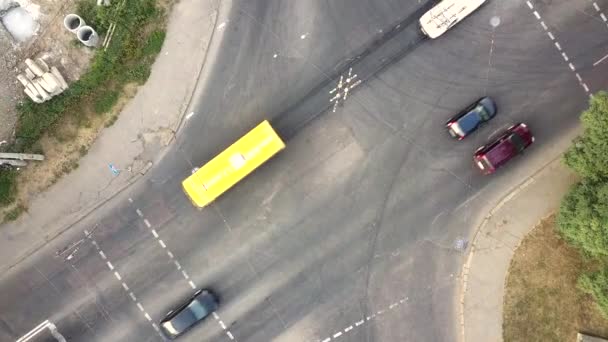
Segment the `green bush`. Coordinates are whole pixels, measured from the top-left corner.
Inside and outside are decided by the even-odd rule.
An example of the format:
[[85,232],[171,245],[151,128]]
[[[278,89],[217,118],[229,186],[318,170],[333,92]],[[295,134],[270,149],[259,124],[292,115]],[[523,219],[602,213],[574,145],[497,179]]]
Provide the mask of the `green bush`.
[[588,180],[584,180],[574,186],[563,199],[557,217],[557,227],[559,232],[564,238],[587,254],[593,256],[601,256],[608,255],[608,183],[599,183]]
[[582,113],[581,120],[584,131],[582,136],[576,139],[573,144],[564,155],[564,160],[567,165],[581,176],[585,178],[597,181],[600,180],[608,180],[608,93],[603,91],[594,94],[590,100],[590,107]]
[[608,319],[608,268],[591,273],[582,275],[578,280],[578,285],[579,289],[593,297],[603,316]]

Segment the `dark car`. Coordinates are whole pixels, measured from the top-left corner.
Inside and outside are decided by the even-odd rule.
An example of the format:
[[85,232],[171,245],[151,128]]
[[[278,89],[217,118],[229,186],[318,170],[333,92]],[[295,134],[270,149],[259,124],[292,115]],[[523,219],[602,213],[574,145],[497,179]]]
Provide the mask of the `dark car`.
[[492,119],[497,114],[497,108],[493,99],[489,97],[483,97],[473,103],[464,109],[452,118],[446,123],[446,128],[451,136],[460,140],[464,139],[468,135],[479,128],[483,124]]
[[188,301],[177,308],[169,312],[166,316],[160,323],[160,327],[163,332],[168,338],[173,339],[177,337],[193,327],[197,323],[204,319],[217,309],[218,305],[218,300],[210,291],[201,289],[194,294]]
[[534,142],[534,137],[530,131],[524,123],[518,123],[508,128],[502,135],[492,142],[479,148],[474,155],[474,161],[478,168],[485,174],[490,174],[515,156],[521,153]]

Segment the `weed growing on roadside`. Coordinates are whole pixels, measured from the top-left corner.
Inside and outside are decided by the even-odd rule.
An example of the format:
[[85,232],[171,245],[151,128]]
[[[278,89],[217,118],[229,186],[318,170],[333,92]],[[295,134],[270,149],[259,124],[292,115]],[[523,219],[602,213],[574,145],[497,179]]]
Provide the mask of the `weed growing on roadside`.
[[21,203],[19,203],[16,207],[10,210],[6,213],[4,217],[3,222],[7,222],[16,220],[21,214],[27,211],[27,207],[25,206]]
[[16,172],[12,170],[6,170],[2,169],[4,170],[0,170],[0,205],[7,205],[13,202],[15,198],[16,186],[15,177],[16,179]]

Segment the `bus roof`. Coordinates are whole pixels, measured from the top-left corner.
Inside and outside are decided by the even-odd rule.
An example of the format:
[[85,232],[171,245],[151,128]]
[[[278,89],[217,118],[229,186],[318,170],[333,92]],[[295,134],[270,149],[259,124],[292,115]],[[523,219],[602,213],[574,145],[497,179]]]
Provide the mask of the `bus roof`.
[[419,21],[422,31],[428,36],[433,39],[440,36],[483,4],[487,0],[443,0],[423,15]]
[[182,187],[195,206],[202,208],[210,203],[285,147],[284,143],[268,122],[265,120],[234,143],[182,182]]

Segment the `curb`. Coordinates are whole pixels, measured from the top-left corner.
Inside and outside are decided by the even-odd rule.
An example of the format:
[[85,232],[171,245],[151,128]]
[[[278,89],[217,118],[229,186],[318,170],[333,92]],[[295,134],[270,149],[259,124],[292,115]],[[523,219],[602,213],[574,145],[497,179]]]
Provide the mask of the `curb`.
[[458,314],[460,321],[460,325],[461,331],[460,336],[462,342],[466,342],[465,333],[465,324],[464,311],[465,297],[467,290],[469,272],[471,263],[476,250],[476,244],[481,231],[485,228],[488,222],[495,214],[499,210],[508,202],[516,196],[523,190],[535,182],[543,173],[547,171],[549,166],[562,158],[562,153],[542,166],[521,183],[513,188],[505,195],[499,201],[488,213],[474,232],[470,250],[462,267],[460,274],[461,283],[459,297],[459,310]]
[[[70,223],[66,225],[53,235],[49,236],[45,236],[44,240],[30,249],[16,261],[7,267],[0,270],[2,272],[10,270],[33,254],[42,247],[60,236],[71,228],[85,219],[92,213],[112,200],[129,188],[146,174],[155,162],[149,161],[139,173],[126,180],[126,184],[122,186],[115,192],[99,202],[84,210],[85,212],[77,217]],[[215,10],[217,14],[213,26],[213,30],[208,42],[202,64],[197,73],[195,85],[188,96],[187,104],[181,112],[177,125],[172,130],[173,134],[170,141],[165,147],[163,152],[160,152],[155,161],[157,161],[163,158],[168,148],[175,139],[178,132],[183,125],[185,115],[192,103],[194,94],[198,87],[201,75],[207,61],[207,57],[209,53],[209,49],[213,41],[215,34],[219,17],[219,11],[224,1],[219,0],[217,8]]]
[[[217,24],[220,17],[220,10],[224,2],[223,0],[218,0],[218,4],[216,10],[215,10],[217,14],[215,18],[215,22],[213,24],[213,29],[209,38],[209,41],[206,47],[206,52],[201,65],[196,76],[196,85],[201,81],[202,72],[204,68],[207,63],[207,58],[209,54],[210,49],[217,30]],[[181,129],[183,125],[186,113],[191,106],[193,97],[197,89],[197,86],[195,86],[192,90],[187,101],[187,103],[182,112],[176,126],[173,130],[173,136],[169,143],[173,142],[175,139],[177,134]]]

